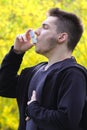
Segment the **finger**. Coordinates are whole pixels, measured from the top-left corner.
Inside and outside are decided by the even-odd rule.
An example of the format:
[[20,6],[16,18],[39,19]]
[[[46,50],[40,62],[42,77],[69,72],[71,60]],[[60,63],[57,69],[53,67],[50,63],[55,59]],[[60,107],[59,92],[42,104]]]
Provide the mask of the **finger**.
[[28,29],[30,30],[27,30],[25,34],[27,39],[30,40],[31,39],[30,36],[29,32],[33,29]]
[[31,100],[36,100],[36,92],[37,91],[33,90]]
[[32,95],[32,97],[35,97],[36,96],[36,92],[37,91],[33,90]]
[[22,34],[18,34],[20,35],[17,35],[17,39],[21,42],[23,42],[23,38]]
[[25,34],[23,34],[22,37],[24,42],[28,42],[28,40]]

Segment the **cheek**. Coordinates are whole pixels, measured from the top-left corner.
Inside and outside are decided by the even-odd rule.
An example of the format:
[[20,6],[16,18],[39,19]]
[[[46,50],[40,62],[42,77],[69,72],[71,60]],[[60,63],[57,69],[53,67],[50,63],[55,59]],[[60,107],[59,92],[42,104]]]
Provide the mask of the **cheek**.
[[52,47],[56,46],[57,42],[56,37],[55,39],[55,35],[54,37],[52,36],[51,36],[47,38],[47,43],[50,47],[54,48]]
[[43,51],[44,51],[44,52],[49,50],[55,47],[57,44],[56,36],[50,35],[51,36],[46,35],[45,36],[40,38],[38,43],[36,45],[36,52]]
[[56,39],[52,37],[47,38],[45,39],[44,37],[43,42],[42,44],[41,42],[41,46],[40,44],[39,49],[43,52],[47,52],[51,50],[56,47],[57,43],[56,44]]

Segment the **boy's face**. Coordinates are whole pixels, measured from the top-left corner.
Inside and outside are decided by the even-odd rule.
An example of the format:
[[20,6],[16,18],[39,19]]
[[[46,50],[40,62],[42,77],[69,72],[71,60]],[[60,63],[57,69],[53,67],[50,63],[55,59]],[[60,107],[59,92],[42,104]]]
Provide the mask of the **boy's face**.
[[48,17],[47,18],[42,24],[41,27],[36,30],[35,32],[37,35],[37,44],[35,44],[35,48],[36,52],[44,55],[47,53],[49,53],[52,49],[56,47],[57,43],[57,36],[58,34],[56,30],[57,30],[57,25],[55,24],[57,19],[56,17],[50,16]]

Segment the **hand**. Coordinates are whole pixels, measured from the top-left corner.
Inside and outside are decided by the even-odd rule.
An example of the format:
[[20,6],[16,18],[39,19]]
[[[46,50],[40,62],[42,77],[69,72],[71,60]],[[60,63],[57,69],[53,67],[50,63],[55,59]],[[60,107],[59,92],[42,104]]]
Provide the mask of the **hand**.
[[[37,91],[33,90],[31,98],[31,100],[27,102],[27,104],[28,106],[31,102],[36,101],[36,92]],[[25,119],[26,121],[30,120],[30,117],[28,116],[27,115]]]
[[14,48],[15,52],[17,52],[21,53],[26,51],[34,46],[34,44],[30,43],[30,38],[29,31],[31,30],[27,30],[24,34],[21,34],[16,37],[14,44]]
[[27,102],[27,104],[28,106],[31,102],[36,101],[36,92],[37,91],[33,90],[31,98],[31,100]]

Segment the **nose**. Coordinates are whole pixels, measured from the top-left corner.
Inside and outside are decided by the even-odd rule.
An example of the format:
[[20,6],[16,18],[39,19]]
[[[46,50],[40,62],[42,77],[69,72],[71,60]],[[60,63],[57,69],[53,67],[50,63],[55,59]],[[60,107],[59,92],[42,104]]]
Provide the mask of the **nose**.
[[38,37],[40,34],[40,29],[39,27],[36,31],[35,29],[35,33]]

